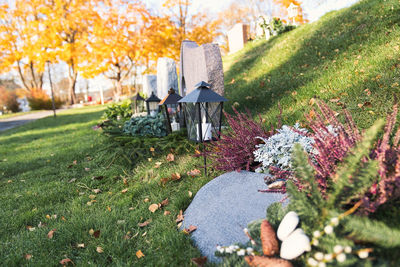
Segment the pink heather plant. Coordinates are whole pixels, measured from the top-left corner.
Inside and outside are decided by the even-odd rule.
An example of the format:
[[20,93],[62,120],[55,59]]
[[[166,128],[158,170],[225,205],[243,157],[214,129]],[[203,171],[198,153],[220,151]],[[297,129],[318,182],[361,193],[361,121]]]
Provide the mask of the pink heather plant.
[[[345,118],[345,123],[343,124],[336,119],[335,112],[331,109],[322,101],[317,104],[321,114],[316,113],[315,119],[308,116],[306,117],[313,132],[311,136],[315,139],[314,147],[318,152],[310,161],[316,172],[316,178],[320,188],[323,193],[329,189],[330,178],[334,176],[338,164],[345,158],[347,154],[361,139],[361,135],[350,114],[347,110],[344,110]],[[390,141],[390,137],[393,133],[397,118],[398,108],[397,102],[393,107],[393,113],[387,116],[387,121],[382,139],[378,140],[376,147],[372,151],[370,157],[378,161],[379,167],[379,179],[370,189],[368,193],[362,197],[363,203],[363,209],[365,213],[375,212],[379,206],[387,202],[392,199],[400,197],[400,128],[396,131],[391,146]],[[326,127],[327,123],[330,127]]]
[[268,131],[264,128],[262,120],[260,116],[258,122],[254,121],[249,111],[248,110],[247,114],[238,112],[233,106],[233,110],[236,115],[231,115],[224,112],[226,118],[230,129],[225,133],[221,133],[220,139],[207,144],[204,152],[211,162],[212,167],[217,170],[228,171],[253,170],[259,165],[254,162],[254,157],[253,152],[256,146],[260,141],[257,137],[267,138],[275,133],[273,126],[271,126],[271,130]]

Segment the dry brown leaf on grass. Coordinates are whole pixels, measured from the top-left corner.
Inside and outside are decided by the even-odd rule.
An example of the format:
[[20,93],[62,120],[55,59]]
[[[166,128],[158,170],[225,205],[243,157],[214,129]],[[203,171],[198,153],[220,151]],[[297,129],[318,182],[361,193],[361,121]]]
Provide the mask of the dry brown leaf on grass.
[[145,256],[142,252],[143,251],[139,250],[136,252],[136,257],[140,259],[141,258]]
[[207,257],[205,255],[204,257],[194,258],[191,259],[191,261],[195,264],[200,267],[203,267],[207,261]]
[[151,219],[147,220],[146,221],[142,223],[138,223],[138,226],[141,227],[141,228],[146,226],[150,224],[152,221]]
[[161,185],[165,185],[169,180],[169,178],[161,178],[160,181]]
[[104,251],[102,247],[98,246],[96,249],[97,252],[99,253],[103,253]]
[[180,180],[181,179],[181,175],[180,174],[176,172],[177,173],[173,173],[171,176],[171,180]]
[[183,221],[184,219],[183,211],[181,209],[179,213],[177,216],[176,223],[179,223]]
[[124,189],[120,192],[123,194],[125,194],[128,190],[128,188]]
[[127,178],[123,178],[123,182],[125,186],[128,186],[128,182]]
[[85,244],[83,243],[79,243],[81,244],[77,244],[77,248],[85,248]]
[[171,153],[167,155],[166,160],[169,162],[173,162],[175,159],[173,154]]
[[69,264],[70,262],[73,266],[74,265],[73,261],[71,259],[67,258],[63,259],[62,259],[59,263],[64,266]]
[[102,193],[101,192],[101,190],[99,189],[93,189],[92,192],[96,194]]
[[276,234],[274,230],[270,224],[267,220],[263,220],[261,224],[261,229],[260,236],[262,244],[263,254],[267,256],[272,256],[278,253],[279,252],[279,248],[278,241],[276,237]]
[[157,210],[158,210],[159,206],[159,204],[151,204],[148,209],[153,213]]
[[169,203],[169,201],[167,197],[165,200],[164,200],[160,203],[160,207],[163,207],[168,205]]
[[193,169],[195,170],[188,171],[187,174],[188,176],[195,177],[200,175],[201,173],[201,171],[197,169]]
[[162,162],[156,162],[154,168],[159,168],[162,164]]
[[170,214],[170,211],[166,211],[168,210],[164,211],[164,216],[166,216]]
[[30,260],[32,257],[32,255],[30,254],[25,254],[24,257],[26,260]]
[[283,259],[277,258],[271,258],[260,256],[247,256],[246,255],[245,260],[249,266],[260,267],[293,267],[293,266],[290,262]]
[[47,235],[48,238],[51,239],[52,239],[56,230],[57,229],[53,229],[49,231]]
[[99,230],[97,230],[93,232],[93,236],[96,238],[99,238],[100,236],[101,231]]
[[188,234],[190,234],[198,229],[196,228],[198,227],[191,225],[189,227],[184,229],[183,232],[183,233]]

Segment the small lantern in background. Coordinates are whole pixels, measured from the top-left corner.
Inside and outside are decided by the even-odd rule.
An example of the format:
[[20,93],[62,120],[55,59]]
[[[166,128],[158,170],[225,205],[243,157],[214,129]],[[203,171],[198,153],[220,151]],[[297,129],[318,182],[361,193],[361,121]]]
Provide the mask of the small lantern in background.
[[148,115],[155,116],[160,110],[158,105],[161,100],[152,92],[151,96],[144,101],[146,101],[147,111]]
[[172,87],[168,92],[168,95],[158,104],[163,107],[163,111],[165,115],[167,124],[167,129],[168,133],[173,133],[171,132],[176,131],[180,130],[180,124],[182,124],[183,117],[181,113],[182,111],[182,104],[177,102],[182,98],[179,94],[178,95]]
[[288,17],[291,18],[292,18],[294,26],[295,24],[296,26],[296,23],[295,18],[299,15],[300,11],[300,7],[299,6],[292,3],[291,3],[287,9],[288,13]]
[[132,108],[133,113],[139,113],[144,111],[144,105],[145,99],[143,97],[142,98],[138,92],[136,95],[131,98],[131,102]]
[[[220,137],[222,118],[223,103],[228,100],[210,89],[211,85],[203,81],[196,85],[194,90],[177,102],[183,104],[183,109],[184,109],[188,138],[191,140],[202,143],[216,139]],[[204,163],[205,173],[207,176],[206,167],[206,158],[204,154]]]

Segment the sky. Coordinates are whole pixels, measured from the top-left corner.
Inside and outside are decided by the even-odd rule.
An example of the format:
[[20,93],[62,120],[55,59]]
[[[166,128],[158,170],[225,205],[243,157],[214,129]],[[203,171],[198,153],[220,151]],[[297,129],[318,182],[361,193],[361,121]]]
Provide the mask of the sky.
[[[321,5],[316,4],[321,1],[311,0],[301,0],[303,9],[307,15],[309,20],[312,22],[316,20],[326,13],[330,11],[340,9],[352,5],[360,0],[327,0]],[[216,13],[222,10],[235,0],[192,0],[193,4],[190,8],[192,10],[202,10],[206,9],[215,13]],[[163,0],[146,0],[147,5],[155,10],[160,9]]]

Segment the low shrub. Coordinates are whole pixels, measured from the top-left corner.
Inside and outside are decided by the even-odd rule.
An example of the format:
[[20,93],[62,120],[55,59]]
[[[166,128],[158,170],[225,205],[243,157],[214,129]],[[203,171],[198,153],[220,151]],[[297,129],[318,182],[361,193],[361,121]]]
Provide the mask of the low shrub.
[[164,116],[161,113],[156,116],[146,116],[134,117],[127,121],[125,123],[123,127],[123,133],[128,135],[135,136],[147,136],[162,137],[167,135],[165,120]]
[[[50,110],[53,108],[52,103],[52,99],[48,96],[44,90],[40,89],[32,89],[27,96],[27,98],[29,105],[32,110]],[[55,108],[60,108],[63,104],[63,103],[59,98],[55,98],[54,100],[55,104]]]
[[267,138],[257,137],[265,143],[256,146],[257,149],[253,152],[255,161],[262,163],[262,166],[255,171],[259,172],[263,172],[268,171],[270,167],[277,167],[283,170],[290,170],[292,166],[291,153],[292,155],[293,148],[296,143],[300,143],[306,152],[310,154],[313,153],[313,146],[314,140],[311,138],[306,136],[308,132],[305,128],[300,128],[298,122],[293,128],[285,125],[280,129],[277,130],[278,133]]
[[132,110],[131,101],[132,100],[129,99],[125,100],[121,103],[113,103],[107,107],[102,118],[110,120],[115,120],[119,119],[123,121],[129,120],[133,114]]

